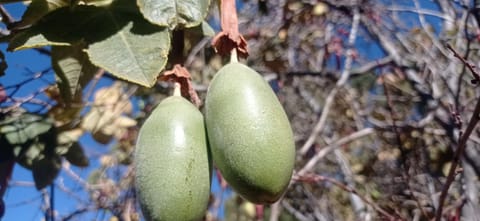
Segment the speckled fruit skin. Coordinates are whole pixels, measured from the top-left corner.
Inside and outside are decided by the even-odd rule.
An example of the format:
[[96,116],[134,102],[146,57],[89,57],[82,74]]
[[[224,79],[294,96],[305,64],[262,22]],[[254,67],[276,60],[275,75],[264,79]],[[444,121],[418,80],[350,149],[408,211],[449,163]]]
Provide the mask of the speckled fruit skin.
[[208,149],[204,120],[202,114],[195,106],[185,99],[179,96],[171,96],[162,101],[153,111],[141,128],[137,142],[135,155],[136,187],[143,214],[148,221],[182,221],[199,220],[205,215],[209,198],[211,179],[211,161]]
[[261,204],[273,203],[279,199],[286,189],[290,181],[294,165],[295,149],[291,127],[287,117],[282,107],[273,91],[267,83],[258,73],[241,63],[233,62],[220,69],[209,86],[205,104],[205,117],[207,129],[213,160],[228,183],[244,198],[254,203]]

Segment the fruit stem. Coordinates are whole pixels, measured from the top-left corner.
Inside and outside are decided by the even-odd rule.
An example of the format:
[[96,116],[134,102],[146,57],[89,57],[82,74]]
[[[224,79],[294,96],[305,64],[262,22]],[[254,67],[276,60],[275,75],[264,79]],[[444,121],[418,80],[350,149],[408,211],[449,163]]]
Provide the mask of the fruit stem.
[[181,96],[181,87],[180,83],[176,82],[174,84],[174,89],[173,96]]
[[236,48],[234,48],[231,50],[230,59],[230,63],[237,63],[238,61],[237,52]]

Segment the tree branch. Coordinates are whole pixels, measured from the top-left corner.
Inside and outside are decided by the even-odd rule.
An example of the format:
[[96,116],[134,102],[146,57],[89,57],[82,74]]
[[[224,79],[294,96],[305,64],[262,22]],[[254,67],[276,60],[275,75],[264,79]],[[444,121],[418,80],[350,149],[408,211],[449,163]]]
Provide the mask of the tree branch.
[[348,47],[346,54],[347,57],[345,62],[345,66],[342,73],[340,78],[337,82],[335,87],[331,90],[326,99],[325,104],[320,117],[318,121],[310,135],[307,140],[304,144],[299,151],[300,155],[304,156],[307,152],[315,142],[316,137],[323,131],[328,115],[333,104],[334,99],[336,96],[338,91],[344,86],[348,79],[350,75],[351,68],[353,61],[353,57],[354,45],[359,27],[360,19],[361,15],[358,7],[355,7],[353,19],[348,40]]

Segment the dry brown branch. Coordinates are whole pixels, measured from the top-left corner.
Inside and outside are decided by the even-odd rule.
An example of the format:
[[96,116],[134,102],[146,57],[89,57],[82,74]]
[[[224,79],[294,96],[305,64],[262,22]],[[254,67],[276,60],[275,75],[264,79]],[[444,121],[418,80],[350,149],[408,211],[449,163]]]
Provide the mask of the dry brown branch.
[[301,176],[308,173],[315,166],[318,161],[324,157],[333,150],[357,139],[359,139],[372,134],[374,133],[374,129],[372,128],[364,128],[363,130],[357,131],[353,133],[348,136],[342,138],[323,148],[312,157],[297,174]]
[[[443,186],[439,199],[439,204],[436,211],[435,216],[435,221],[441,221],[443,214],[443,206],[448,193],[448,191],[455,178],[457,174],[457,166],[459,165],[460,161],[464,154],[467,143],[471,134],[474,130],[477,124],[480,120],[480,100],[477,100],[476,104],[466,128],[464,132],[460,131],[459,139],[455,149],[454,157],[452,161],[451,166],[448,173],[447,178]],[[480,82],[480,76],[473,65],[462,57],[449,45],[446,47],[453,52],[455,57],[457,57],[463,64],[469,68],[472,74],[476,81],[475,83]],[[454,116],[456,118],[458,123],[458,118]],[[462,124],[456,123],[460,126]]]
[[325,104],[319,119],[312,131],[307,140],[299,150],[299,154],[303,156],[311,147],[314,144],[317,137],[323,131],[329,113],[331,109],[338,91],[344,86],[348,79],[350,75],[351,67],[353,60],[353,46],[357,37],[358,30],[360,21],[360,13],[358,8],[354,9],[354,14],[352,24],[348,40],[349,47],[346,53],[347,57],[345,62],[345,66],[341,75],[340,79],[336,82],[336,86],[331,90],[326,99]]

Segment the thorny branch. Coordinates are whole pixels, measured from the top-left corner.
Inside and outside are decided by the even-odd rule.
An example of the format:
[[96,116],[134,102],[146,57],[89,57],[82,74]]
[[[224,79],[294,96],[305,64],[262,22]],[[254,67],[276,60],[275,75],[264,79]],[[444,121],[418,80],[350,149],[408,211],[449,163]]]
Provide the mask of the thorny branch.
[[212,40],[212,44],[217,53],[223,56],[228,55],[234,49],[236,49],[238,56],[244,58],[248,57],[247,43],[243,36],[239,33],[238,26],[238,21],[235,3],[235,0],[220,0],[220,5],[221,25],[222,31],[215,36]]
[[[439,204],[435,214],[435,220],[438,221],[442,220],[443,210],[443,205],[447,196],[448,191],[456,176],[458,172],[457,167],[460,161],[464,154],[467,142],[471,134],[480,120],[480,99],[477,99],[477,104],[476,102],[475,108],[469,121],[467,127],[463,133],[461,130],[458,144],[456,147],[454,155],[445,183],[443,186],[439,199]],[[474,66],[460,56],[458,54],[450,45],[446,46],[455,54],[455,57],[459,58],[462,62],[462,63],[468,67],[477,81],[480,82],[480,77],[479,73],[475,70]]]

